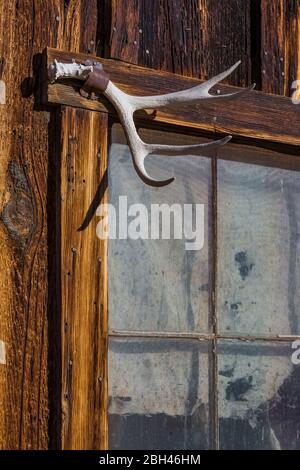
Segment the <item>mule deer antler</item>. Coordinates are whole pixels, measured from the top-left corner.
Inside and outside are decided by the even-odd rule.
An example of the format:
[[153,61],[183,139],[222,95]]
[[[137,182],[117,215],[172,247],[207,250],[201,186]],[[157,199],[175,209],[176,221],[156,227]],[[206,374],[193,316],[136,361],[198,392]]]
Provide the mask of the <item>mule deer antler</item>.
[[172,177],[166,180],[155,180],[148,174],[144,164],[145,157],[153,153],[157,154],[178,155],[204,148],[213,148],[225,144],[231,139],[230,135],[214,142],[185,145],[165,145],[145,143],[139,136],[135,126],[133,116],[135,111],[143,109],[154,109],[166,106],[171,106],[182,103],[190,103],[205,100],[221,100],[238,96],[253,89],[255,85],[238,92],[213,95],[209,93],[210,89],[233,72],[239,65],[240,61],[224,72],[201,84],[191,88],[177,92],[154,96],[141,96],[129,95],[121,90],[109,80],[109,77],[99,62],[87,61],[83,64],[79,64],[74,61],[68,64],[55,61],[49,67],[49,80],[53,82],[60,79],[75,78],[84,82],[81,92],[85,96],[94,97],[96,93],[101,93],[108,98],[115,108],[126,133],[135,169],[144,182],[152,186],[164,186],[172,182],[176,178]]

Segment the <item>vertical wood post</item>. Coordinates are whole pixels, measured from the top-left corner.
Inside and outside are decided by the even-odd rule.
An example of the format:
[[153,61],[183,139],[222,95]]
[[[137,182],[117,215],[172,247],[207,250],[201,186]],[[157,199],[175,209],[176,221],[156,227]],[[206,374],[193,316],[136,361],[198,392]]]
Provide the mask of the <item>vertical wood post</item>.
[[107,201],[107,114],[71,108],[65,108],[62,113],[61,139],[62,143],[60,182],[61,186],[60,193],[61,202],[60,223],[61,262],[60,267],[61,291],[62,376],[62,449],[98,449],[107,447],[107,426],[106,422],[107,390],[106,364],[107,334],[107,241],[98,240],[96,233],[97,218],[95,212],[99,204]]

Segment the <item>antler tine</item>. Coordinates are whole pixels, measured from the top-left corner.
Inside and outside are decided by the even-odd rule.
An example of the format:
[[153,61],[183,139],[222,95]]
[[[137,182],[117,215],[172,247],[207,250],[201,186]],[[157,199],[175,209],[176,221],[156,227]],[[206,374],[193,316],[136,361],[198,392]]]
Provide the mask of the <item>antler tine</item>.
[[174,177],[164,180],[158,180],[151,177],[146,170],[144,163],[145,158],[153,151],[153,146],[142,141],[137,132],[133,118],[134,109],[128,100],[128,95],[122,91],[111,82],[109,82],[105,91],[104,94],[112,103],[117,111],[121,122],[124,128],[129,144],[131,150],[133,163],[136,170],[141,179],[147,184],[156,187],[160,187],[168,185],[175,179]]
[[209,90],[218,83],[228,76],[240,65],[241,61],[239,61],[227,70],[197,86],[180,91],[156,96],[135,96],[129,95],[131,103],[135,111],[141,109],[152,109],[167,106],[171,106],[180,103],[190,103],[208,99],[213,100],[225,99],[239,96],[251,90],[255,87],[255,84],[251,85],[250,87],[237,92],[213,95],[209,93]]
[[[191,154],[196,151],[201,149],[208,148],[215,148],[225,144],[233,137],[229,135],[227,137],[211,142],[197,144],[187,145],[173,145],[149,144],[142,142],[144,149],[144,153],[141,152],[136,154],[135,155],[133,151],[133,160],[136,170],[141,178],[145,182],[149,185],[159,187],[167,185],[174,181],[177,178],[173,177],[166,180],[157,180],[150,177],[145,168],[144,161],[147,156],[152,154],[161,155],[180,155]],[[143,159],[140,155],[144,155]],[[138,162],[138,165],[135,163]]]
[[136,170],[141,178],[149,185],[159,187],[167,185],[174,181],[174,177],[164,180],[158,180],[151,177],[148,173],[144,164],[145,158],[149,155],[154,153],[159,154],[167,154],[176,155],[190,153],[200,149],[217,147],[226,144],[231,138],[231,136],[212,142],[189,145],[178,145],[178,146],[155,144],[149,144],[142,141],[138,134],[134,123],[133,116],[134,108],[128,98],[133,96],[123,92],[113,84],[109,82],[104,94],[114,105],[117,111],[126,133],[132,153],[133,162]]
[[159,154],[170,155],[182,155],[191,154],[191,152],[208,148],[215,148],[224,145],[233,137],[229,135],[221,139],[209,142],[195,144],[185,145],[177,145],[171,146],[173,145],[150,144],[146,144],[150,154],[154,154],[161,155]]
[[144,162],[146,157],[151,154],[160,155],[187,155],[204,148],[215,148],[226,144],[232,137],[230,135],[222,139],[200,144],[184,145],[171,145],[149,144],[145,143],[140,139],[141,148],[137,149],[133,148],[132,153],[133,163],[136,171],[142,180],[149,185],[157,187],[165,186],[173,182],[177,178],[173,177],[163,180],[158,180],[151,177],[146,170]]
[[140,143],[141,147],[136,149],[133,146],[132,151],[133,163],[136,170],[139,175],[144,182],[151,186],[159,187],[166,186],[172,182],[177,178],[173,177],[163,180],[158,180],[151,177],[146,170],[144,163],[146,157],[151,154],[162,155],[181,155],[190,154],[198,150],[206,148],[215,148],[226,144],[233,136],[226,136],[226,137],[212,142],[188,145],[175,145],[147,144],[140,139]]

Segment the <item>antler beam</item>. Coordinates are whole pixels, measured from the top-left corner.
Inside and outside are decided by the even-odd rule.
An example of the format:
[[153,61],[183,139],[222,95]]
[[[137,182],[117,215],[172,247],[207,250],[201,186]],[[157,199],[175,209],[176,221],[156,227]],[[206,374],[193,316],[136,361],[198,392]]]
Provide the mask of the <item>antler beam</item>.
[[87,61],[81,64],[74,62],[68,64],[55,61],[49,66],[48,73],[49,79],[52,83],[57,80],[74,78],[84,82],[81,92],[85,97],[95,98],[95,94],[103,93],[114,106],[126,133],[133,160],[134,166],[138,174],[144,182],[152,186],[162,187],[169,184],[175,179],[174,177],[164,180],[158,180],[151,177],[146,170],[144,163],[146,157],[151,154],[179,155],[193,152],[202,148],[213,148],[225,144],[231,139],[230,135],[222,139],[207,143],[178,146],[145,143],[139,136],[133,118],[135,111],[143,109],[156,109],[165,106],[173,106],[182,103],[193,103],[205,100],[219,100],[231,98],[238,96],[253,89],[254,85],[241,91],[233,93],[212,95],[209,92],[212,87],[232,73],[239,65],[240,61],[224,72],[201,84],[191,88],[177,92],[154,96],[141,96],[129,95],[121,90],[109,80],[109,77],[99,62]]

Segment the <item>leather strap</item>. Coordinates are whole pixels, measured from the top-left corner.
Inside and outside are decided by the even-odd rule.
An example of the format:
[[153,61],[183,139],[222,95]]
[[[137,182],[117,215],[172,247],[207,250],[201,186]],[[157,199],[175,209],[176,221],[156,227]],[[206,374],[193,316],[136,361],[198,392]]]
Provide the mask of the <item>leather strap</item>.
[[83,65],[93,65],[93,71],[89,74],[87,79],[80,90],[80,94],[86,98],[95,99],[95,94],[104,92],[106,90],[109,80],[109,75],[105,72],[101,63],[92,61],[88,59]]

